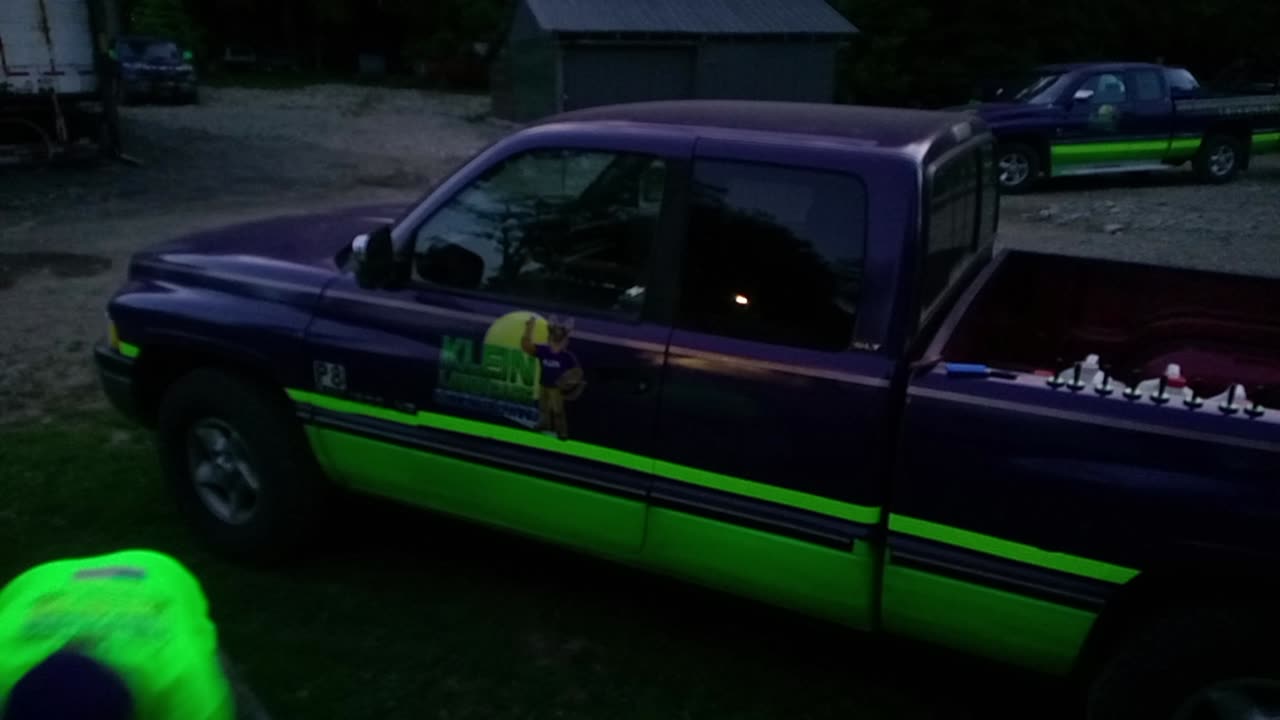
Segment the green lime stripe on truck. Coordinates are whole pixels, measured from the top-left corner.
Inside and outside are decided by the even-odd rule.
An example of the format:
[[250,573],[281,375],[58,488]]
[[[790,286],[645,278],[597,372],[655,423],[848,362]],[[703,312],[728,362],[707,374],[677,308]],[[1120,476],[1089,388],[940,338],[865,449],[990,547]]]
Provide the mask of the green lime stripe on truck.
[[[1075,142],[1053,144],[1050,154],[1054,170],[1080,165],[1153,161],[1185,161],[1191,159],[1199,149],[1202,141],[1201,137],[1187,137],[1170,139],[1127,141]],[[1253,132],[1251,146],[1252,154],[1280,152],[1280,131]]]
[[300,390],[288,390],[288,396],[295,401],[330,411],[353,414],[406,425],[424,427],[572,456],[646,474],[651,474],[690,484],[806,510],[862,524],[873,525],[880,521],[881,511],[877,508],[842,502],[752,481],[656,460],[652,458],[575,441],[568,443],[536,433],[453,416],[421,411],[412,414]]
[[1047,551],[1030,546],[923,520],[893,514],[888,522],[890,530],[1014,561],[1107,582],[1120,584],[1128,582],[1138,575],[1138,571],[1098,561],[1066,554]]
[[1070,672],[1098,616],[1097,612],[1056,603],[895,564],[891,551],[883,572],[881,624],[887,632],[968,652],[975,652],[1023,667],[1059,675]]
[[[296,402],[331,411],[357,415],[413,426],[425,427],[563,454],[694,485],[810,511],[867,525],[881,523],[882,509],[833,500],[773,486],[579,442],[567,443],[537,433],[423,411],[408,413],[297,389],[288,391],[288,396]],[[1085,558],[1041,550],[1033,547],[902,515],[893,515],[889,521],[889,530],[1017,562],[1112,583],[1125,583],[1137,575],[1137,571]]]
[[1273,131],[1259,132],[1254,134],[1252,139],[1253,151],[1256,153],[1269,152],[1280,152],[1280,130]]
[[[410,502],[573,547],[620,562],[653,570],[866,630],[871,617],[893,632],[1052,673],[1068,672],[1091,629],[1098,613],[912,568],[881,562],[880,543],[855,543],[853,550],[831,548],[668,508],[649,506],[639,499],[603,495],[598,492],[444,456],[434,455],[314,425],[307,433],[321,463],[333,477],[349,479],[364,491]],[[944,541],[955,541],[1027,561],[1029,554],[990,538],[901,517],[897,527]],[[641,545],[600,542],[604,537],[647,537]],[[878,610],[873,578],[883,572]],[[1091,562],[1073,557],[1076,564]]]
[[1116,163],[1146,161],[1159,161],[1167,159],[1189,159],[1198,149],[1202,140],[1197,137],[1153,140],[1062,143],[1054,144],[1051,149],[1052,167],[1057,168],[1083,164]]

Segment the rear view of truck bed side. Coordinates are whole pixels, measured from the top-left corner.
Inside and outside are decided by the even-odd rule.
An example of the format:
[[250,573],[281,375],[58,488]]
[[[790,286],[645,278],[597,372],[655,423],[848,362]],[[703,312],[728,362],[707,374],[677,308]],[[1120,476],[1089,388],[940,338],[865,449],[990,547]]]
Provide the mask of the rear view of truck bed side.
[[[1238,588],[1269,586],[1277,550],[1275,531],[1280,511],[1274,484],[1280,477],[1280,411],[1280,374],[1280,281],[1093,260],[1013,253],[998,256],[959,303],[925,355],[936,363],[910,381],[904,424],[904,442],[891,522],[884,602],[886,627],[914,634],[948,630],[951,644],[995,647],[997,654],[1041,664],[1070,663],[1090,635],[1096,618],[1118,606],[1152,609],[1173,601],[1239,603]],[[948,373],[948,363],[978,363],[1007,372],[984,378]],[[1074,363],[1096,354],[1104,377],[1082,363],[1082,382],[1074,383]],[[990,635],[989,627],[1026,631]],[[1178,377],[1159,383],[1171,364]],[[983,615],[1003,620],[984,624]]]

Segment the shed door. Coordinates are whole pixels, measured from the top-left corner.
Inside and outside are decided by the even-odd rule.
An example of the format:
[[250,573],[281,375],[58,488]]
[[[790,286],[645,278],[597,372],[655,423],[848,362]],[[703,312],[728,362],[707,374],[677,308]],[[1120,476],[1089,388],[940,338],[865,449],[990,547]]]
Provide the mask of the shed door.
[[690,98],[694,96],[694,48],[685,47],[591,46],[587,47],[565,47],[563,57],[563,110],[571,110],[609,104],[654,100]]

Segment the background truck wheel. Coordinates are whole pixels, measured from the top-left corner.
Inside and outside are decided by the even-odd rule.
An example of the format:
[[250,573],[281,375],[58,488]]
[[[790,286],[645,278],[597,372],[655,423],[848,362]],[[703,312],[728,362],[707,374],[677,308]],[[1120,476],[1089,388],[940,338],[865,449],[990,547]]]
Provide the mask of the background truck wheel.
[[1039,154],[1030,146],[1019,143],[1008,143],[1000,146],[998,150],[998,168],[1000,188],[1003,192],[1015,194],[1029,191],[1038,178],[1040,170]]
[[1244,150],[1242,144],[1235,138],[1224,135],[1213,135],[1203,141],[1194,161],[1194,168],[1200,180],[1207,183],[1219,184],[1228,182],[1236,176],[1244,159]]
[[1263,614],[1239,609],[1217,609],[1166,613],[1132,633],[1100,670],[1088,692],[1088,720],[1244,720],[1280,717],[1280,658],[1275,652],[1277,622]]
[[178,380],[166,393],[159,408],[157,435],[162,468],[181,509],[200,536],[220,552],[241,560],[260,562],[279,559],[297,550],[316,520],[323,505],[324,482],[300,426],[284,398],[270,388],[216,369],[199,369]]

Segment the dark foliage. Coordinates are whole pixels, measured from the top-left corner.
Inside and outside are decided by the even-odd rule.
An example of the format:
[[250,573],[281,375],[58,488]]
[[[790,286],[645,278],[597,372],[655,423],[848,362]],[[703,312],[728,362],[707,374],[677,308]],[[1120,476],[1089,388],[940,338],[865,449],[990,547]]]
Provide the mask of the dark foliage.
[[[982,81],[1019,76],[1035,63],[1105,59],[1162,61],[1187,66],[1205,79],[1227,74],[1239,79],[1261,65],[1264,74],[1280,72],[1280,45],[1274,38],[1280,27],[1280,2],[1260,0],[1064,0],[828,0],[863,31],[841,61],[841,101],[926,107],[961,102],[974,98]],[[416,75],[426,83],[438,85],[476,85],[485,82],[484,67],[503,36],[515,0],[124,0],[127,16],[156,31],[168,26],[197,49],[204,65],[217,65],[228,45],[253,50],[264,65],[298,70],[343,73],[355,71],[360,54],[380,55],[389,73]],[[187,18],[174,11],[185,7]]]

